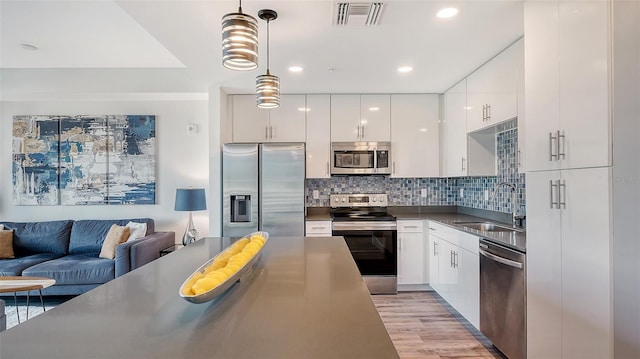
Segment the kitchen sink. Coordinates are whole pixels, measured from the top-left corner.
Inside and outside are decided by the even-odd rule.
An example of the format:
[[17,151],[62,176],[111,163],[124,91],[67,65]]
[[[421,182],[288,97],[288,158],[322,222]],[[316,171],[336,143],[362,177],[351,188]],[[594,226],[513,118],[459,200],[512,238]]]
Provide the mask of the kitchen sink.
[[519,230],[513,228],[502,226],[489,222],[454,222],[455,224],[480,231],[491,232],[518,232]]

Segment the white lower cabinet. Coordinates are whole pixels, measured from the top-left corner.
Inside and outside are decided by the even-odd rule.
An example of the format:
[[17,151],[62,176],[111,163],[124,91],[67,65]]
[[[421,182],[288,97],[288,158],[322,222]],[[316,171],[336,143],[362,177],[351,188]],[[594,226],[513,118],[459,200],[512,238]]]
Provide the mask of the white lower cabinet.
[[527,311],[527,358],[613,358],[613,328],[611,288],[612,284],[610,205],[610,167],[537,172],[527,172]]
[[398,238],[398,275],[397,279],[399,285],[413,285],[426,284],[427,280],[426,249],[426,237],[423,228],[424,221],[420,220],[397,220]]
[[430,268],[434,268],[429,274],[430,286],[475,327],[479,329],[479,260],[478,247],[479,237],[445,226],[433,221],[428,221],[429,231],[429,254]]
[[329,220],[325,221],[305,221],[305,235],[309,237],[328,237],[332,236],[332,222]]

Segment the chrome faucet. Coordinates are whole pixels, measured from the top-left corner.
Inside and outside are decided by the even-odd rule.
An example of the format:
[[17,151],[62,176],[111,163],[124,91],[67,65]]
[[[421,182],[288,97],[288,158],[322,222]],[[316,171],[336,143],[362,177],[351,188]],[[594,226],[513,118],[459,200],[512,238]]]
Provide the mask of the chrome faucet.
[[512,197],[511,203],[512,209],[512,225],[515,227],[520,227],[519,223],[524,217],[518,215],[518,207],[516,202],[517,198],[517,190],[515,185],[505,182],[499,182],[495,187],[491,199],[492,201],[495,200],[498,189],[502,186],[506,187],[511,189]]

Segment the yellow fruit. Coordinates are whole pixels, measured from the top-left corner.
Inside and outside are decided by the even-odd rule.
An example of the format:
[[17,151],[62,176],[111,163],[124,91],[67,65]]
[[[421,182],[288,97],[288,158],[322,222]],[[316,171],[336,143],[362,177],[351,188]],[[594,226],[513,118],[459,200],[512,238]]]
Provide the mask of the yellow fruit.
[[200,294],[204,292],[206,292],[218,286],[222,281],[212,278],[205,277],[200,279],[193,285],[192,290],[197,294],[195,295]]
[[227,278],[234,274],[235,273],[231,268],[225,267],[218,270],[218,272],[220,272],[227,276]]
[[230,263],[224,268],[229,268],[233,273],[234,275],[241,267],[241,265],[236,263]]
[[210,278],[215,280],[221,283],[222,282],[227,279],[227,276],[226,276],[222,273],[216,270],[206,274],[205,278]]
[[245,247],[242,253],[243,253],[247,254],[251,259],[259,250],[259,249],[252,247]]
[[231,249],[234,251],[239,252],[243,249],[245,245],[246,245],[251,241],[247,238],[242,238],[232,244]]

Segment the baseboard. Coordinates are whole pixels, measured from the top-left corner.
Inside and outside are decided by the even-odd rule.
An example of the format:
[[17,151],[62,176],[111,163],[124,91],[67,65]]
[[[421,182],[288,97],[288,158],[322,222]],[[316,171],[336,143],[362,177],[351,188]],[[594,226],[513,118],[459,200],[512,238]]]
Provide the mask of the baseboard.
[[432,288],[427,284],[398,284],[397,287],[399,292],[402,291],[432,291]]

